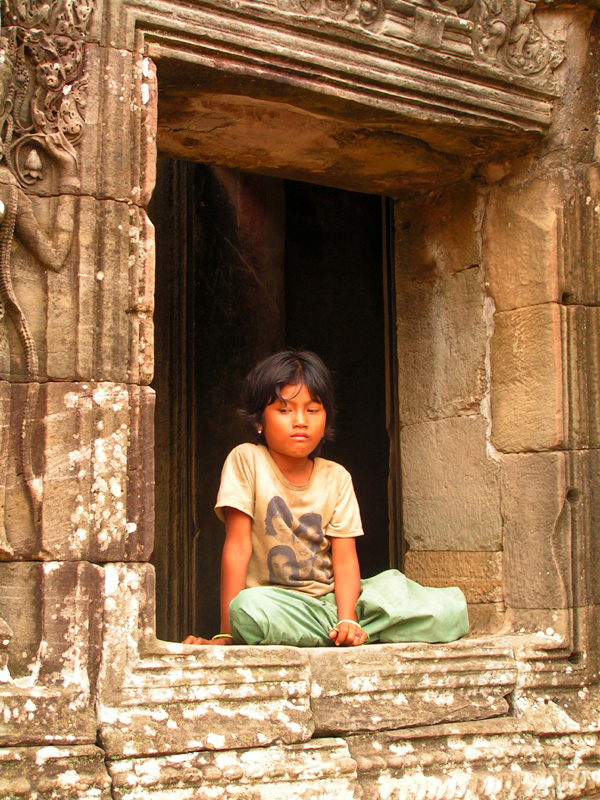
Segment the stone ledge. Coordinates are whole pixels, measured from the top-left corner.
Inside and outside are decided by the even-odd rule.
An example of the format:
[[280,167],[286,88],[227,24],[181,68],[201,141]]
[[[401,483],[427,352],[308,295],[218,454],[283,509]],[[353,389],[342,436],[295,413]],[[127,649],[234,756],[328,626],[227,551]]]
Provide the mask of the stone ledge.
[[98,712],[101,738],[109,758],[206,750],[218,750],[266,746],[276,742],[299,743],[310,739],[314,729],[309,699],[310,683],[308,660],[304,652],[295,648],[244,648],[242,658],[238,647],[200,647],[159,642],[154,635],[154,571],[150,565],[111,564],[106,566],[106,595],[103,664],[99,681]]
[[21,797],[55,800],[111,800],[110,782],[104,763],[104,753],[96,746],[71,746],[65,747],[20,747],[0,749],[0,797],[5,798]]
[[540,693],[540,687],[572,687],[589,668],[583,661],[580,668],[568,660],[573,649],[570,616],[541,632],[464,639],[448,644],[398,644],[370,645],[357,649],[272,647],[202,647],[157,641],[154,626],[154,574],[151,565],[106,564],[106,593],[103,664],[99,681],[98,710],[101,740],[110,760],[201,751],[222,751],[286,744],[298,746],[312,737],[399,729],[450,722],[471,722],[515,713],[506,699],[510,693],[524,706]]
[[356,779],[356,763],[350,756],[345,741],[338,739],[323,739],[301,745],[279,746],[236,751],[195,753],[111,762],[109,768],[113,783],[113,800],[219,800],[223,798],[234,798],[260,800],[279,800],[283,798],[318,798],[322,800],[351,800],[359,797]]
[[397,644],[374,645],[358,649],[308,649],[311,672],[311,703],[317,732],[323,734],[401,728],[417,725],[434,725],[442,722],[472,720],[504,715],[510,710],[505,697],[515,688],[517,669],[511,649],[495,643],[468,639],[443,645]]
[[538,735],[525,723],[514,719],[398,732],[381,733],[374,736],[356,736],[348,740],[350,750],[358,765],[364,800],[380,800],[380,786],[386,785],[386,797],[396,800],[411,800],[416,797],[439,800],[462,800],[467,797],[495,800],[514,798],[529,800],[588,797],[600,789],[600,771],[597,767],[600,748],[597,733],[573,733],[543,737]]

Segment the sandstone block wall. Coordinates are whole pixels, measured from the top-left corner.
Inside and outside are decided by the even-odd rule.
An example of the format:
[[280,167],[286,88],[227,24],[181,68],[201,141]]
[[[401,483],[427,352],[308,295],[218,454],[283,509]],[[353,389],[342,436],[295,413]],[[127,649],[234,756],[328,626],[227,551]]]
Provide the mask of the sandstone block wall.
[[[0,795],[63,798],[359,798],[574,798],[598,794],[598,417],[597,144],[596,23],[587,5],[508,3],[496,12],[483,0],[468,4],[420,2],[306,3],[293,0],[200,1],[194,4],[109,0],[97,4],[7,2],[2,16],[0,197],[4,207],[0,235]],[[155,62],[163,67],[162,141],[170,152],[237,165],[248,162],[248,119],[254,139],[269,130],[269,151],[258,167],[396,196],[395,299],[402,496],[407,572],[428,584],[461,584],[471,604],[474,637],[446,646],[397,645],[340,652],[268,648],[205,649],[157,641],[154,630],[153,533],[153,231],[145,211],[155,177],[158,97]],[[296,147],[288,119],[311,120],[307,146]],[[182,90],[188,113],[177,115]]]

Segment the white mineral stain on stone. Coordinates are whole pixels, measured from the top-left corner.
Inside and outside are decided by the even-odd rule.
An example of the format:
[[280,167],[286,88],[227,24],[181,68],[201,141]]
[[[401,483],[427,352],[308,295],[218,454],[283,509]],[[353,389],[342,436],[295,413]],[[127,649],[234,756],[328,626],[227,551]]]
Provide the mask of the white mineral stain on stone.
[[378,676],[374,675],[362,675],[350,679],[348,683],[350,690],[359,693],[367,693],[380,689],[380,682]]
[[148,84],[142,82],[141,87],[141,99],[143,105],[147,105],[150,100],[150,92]]
[[105,595],[109,596],[115,593],[118,588],[119,584],[119,578],[117,570],[109,565],[105,567]]
[[37,477],[31,481],[30,486],[32,492],[38,501],[41,501],[43,494],[43,483],[41,478]]
[[126,531],[128,535],[135,533],[137,529],[137,524],[134,522],[127,522],[126,525]]
[[396,705],[408,705],[408,700],[404,694],[400,693],[394,696],[393,703]]
[[439,692],[427,691],[422,694],[423,701],[433,703],[437,705],[448,706],[453,704],[455,698],[451,692]]
[[36,755],[36,761],[37,765],[42,765],[49,759],[62,758],[66,758],[71,755],[69,751],[52,746],[46,746],[37,750]]
[[64,403],[66,408],[74,408],[77,404],[79,398],[77,392],[67,392],[64,397]]
[[214,733],[209,733],[206,738],[207,744],[216,749],[224,747],[226,740],[225,736]]
[[409,743],[393,743],[389,745],[389,750],[393,753],[399,756],[404,756],[410,753],[414,752],[414,747]]

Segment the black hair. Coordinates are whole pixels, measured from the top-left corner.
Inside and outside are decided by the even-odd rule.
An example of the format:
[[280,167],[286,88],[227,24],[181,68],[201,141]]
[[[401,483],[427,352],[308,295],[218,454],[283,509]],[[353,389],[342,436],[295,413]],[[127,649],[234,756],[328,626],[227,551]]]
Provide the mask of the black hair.
[[277,532],[273,523],[275,517],[281,518],[291,531],[293,519],[293,514],[281,496],[274,496],[269,502],[265,518],[265,524],[266,534],[277,537]]
[[293,548],[287,545],[277,545],[269,549],[267,557],[267,562],[269,573],[269,583],[272,585],[282,585],[273,568],[273,559],[279,556],[284,556],[290,563],[290,567],[286,570],[287,574],[283,576],[286,581],[286,585],[295,586],[301,585],[300,576],[300,566],[297,559],[297,556]]
[[333,439],[335,431],[334,425],[336,412],[333,382],[331,374],[319,356],[312,352],[304,350],[288,349],[268,356],[256,365],[246,377],[242,389],[242,397],[243,403],[242,416],[262,443],[267,444],[263,433],[258,434],[258,430],[263,428],[263,416],[265,408],[278,399],[283,402],[281,391],[286,385],[305,386],[312,399],[321,403],[326,413],[326,424],[323,438],[329,441]]

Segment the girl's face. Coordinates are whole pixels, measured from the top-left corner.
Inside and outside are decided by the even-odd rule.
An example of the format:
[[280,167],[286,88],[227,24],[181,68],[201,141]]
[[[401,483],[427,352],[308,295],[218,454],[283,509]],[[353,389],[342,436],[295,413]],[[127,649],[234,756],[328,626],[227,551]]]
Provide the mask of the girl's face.
[[263,433],[270,451],[284,457],[305,459],[316,449],[323,437],[326,424],[326,413],[322,404],[317,400],[312,399],[306,385],[287,385],[280,391],[284,402],[277,399],[265,408],[263,418]]

